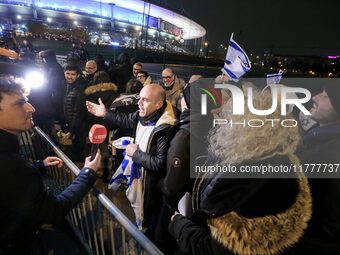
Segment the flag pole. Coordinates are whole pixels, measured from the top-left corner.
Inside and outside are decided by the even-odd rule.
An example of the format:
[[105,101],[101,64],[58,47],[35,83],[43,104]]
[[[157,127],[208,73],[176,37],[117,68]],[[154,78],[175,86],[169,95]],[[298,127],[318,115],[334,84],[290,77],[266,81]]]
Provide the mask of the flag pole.
[[[229,44],[230,44],[230,42],[233,38],[233,34],[234,34],[232,31],[230,38]],[[223,75],[227,75],[226,74],[223,70],[223,67],[221,70],[222,77]],[[227,56],[229,48],[229,45],[228,46],[226,56]]]

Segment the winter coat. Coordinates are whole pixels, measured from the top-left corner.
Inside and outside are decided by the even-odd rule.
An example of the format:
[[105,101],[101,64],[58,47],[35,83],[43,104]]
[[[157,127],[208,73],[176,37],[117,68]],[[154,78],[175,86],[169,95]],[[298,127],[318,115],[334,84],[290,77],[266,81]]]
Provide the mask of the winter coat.
[[66,123],[68,124],[68,129],[72,134],[81,132],[85,132],[86,126],[84,129],[84,122],[86,122],[87,111],[86,106],[86,100],[84,91],[85,85],[85,81],[80,77],[72,84],[66,84],[67,88],[66,93],[64,100],[64,111]]
[[61,121],[63,117],[63,101],[66,91],[64,71],[60,64],[57,62],[55,53],[51,50],[45,50],[43,53],[43,57],[46,61],[44,64],[42,69],[44,73],[45,82],[42,88],[38,90],[32,90],[31,94],[30,99],[32,98],[32,103],[35,107],[37,111],[37,114],[43,116],[43,117],[48,116],[53,118],[53,120],[57,120]]
[[88,87],[92,85],[93,85],[93,80],[94,76],[96,73],[96,72],[92,74],[88,74],[88,73],[84,71],[83,74],[84,78],[86,82],[86,87]]
[[[157,184],[160,179],[165,176],[166,158],[170,141],[173,135],[171,127],[175,124],[174,112],[170,103],[167,101],[167,105],[162,115],[158,121],[157,124],[151,134],[146,152],[138,150],[133,154],[132,159],[134,163],[136,163],[144,168],[146,172],[146,176],[144,178],[144,217],[143,226],[151,227],[152,224],[150,216],[155,215],[159,212],[162,198],[161,194],[157,189]],[[121,113],[117,111],[108,111],[104,119],[112,128],[132,128],[135,132],[139,121],[139,112],[128,114]]]
[[[117,98],[118,94],[117,92],[118,90],[117,86],[113,83],[102,83],[98,84],[92,85],[86,88],[85,91],[86,100],[94,103],[98,104],[98,99],[101,98],[101,99],[104,104],[106,108],[109,108],[113,101]],[[99,124],[103,124],[102,118],[99,118],[91,114],[88,114],[88,122],[90,125],[98,123]]]
[[189,120],[183,120],[175,125],[174,129],[178,130],[174,137],[171,141],[170,146],[168,151],[167,162],[167,172],[165,178],[160,182],[159,186],[165,198],[167,204],[170,205],[173,210],[177,210],[177,205],[179,201],[182,197],[186,191],[190,191],[189,185],[190,175],[190,127]]
[[118,90],[117,86],[113,83],[102,83],[98,84],[92,85],[85,89],[85,93],[87,101],[92,101],[90,102],[98,103],[98,99],[101,98],[101,99],[104,104],[106,108],[109,108],[114,100],[117,98],[118,94]]
[[[328,178],[319,179],[317,178],[309,178],[311,188],[313,201],[313,214],[307,230],[305,234],[299,243],[293,247],[297,254],[309,254],[313,255],[320,254],[340,254],[340,181],[339,177],[340,173],[340,168],[337,172],[333,171]],[[334,167],[340,164],[340,124],[323,127],[318,127],[311,129],[303,138],[304,146],[299,150],[298,154],[302,164],[334,164]]]
[[194,172],[194,169],[190,169],[194,166],[194,161],[199,158],[206,157],[207,155],[207,147],[208,147],[206,139],[208,133],[211,127],[212,119],[212,115],[203,116],[191,109],[183,112],[180,118],[180,122],[175,125],[174,129],[176,133],[170,144],[167,159],[167,172],[166,176],[160,185],[162,191],[168,205],[174,210],[176,210],[179,201],[186,192],[192,193],[194,179],[190,177],[190,171]]
[[184,80],[180,79],[176,76],[175,75],[175,80],[172,88],[169,91],[163,84],[163,86],[165,89],[166,94],[166,98],[173,106],[179,110],[181,109],[181,103],[180,105],[181,98],[181,94],[185,85],[185,84]]
[[150,75],[149,75],[143,84],[143,86],[145,86],[149,84],[152,84],[152,79]]
[[[36,232],[41,224],[48,224],[61,222],[69,211],[82,199],[91,188],[96,179],[94,172],[83,168],[80,173],[70,186],[56,196],[52,190],[46,189],[42,179],[42,175],[37,168],[23,157],[20,153],[20,145],[17,136],[16,136],[0,129],[0,177],[2,181],[0,188],[0,255],[6,251],[12,254],[28,254],[27,250],[27,246],[31,245],[35,238]],[[15,250],[20,252],[10,252],[10,245]]]
[[[308,183],[306,178],[296,179],[234,179],[223,176],[227,173],[219,173],[203,180],[201,190],[198,195],[199,199],[199,208],[191,219],[180,215],[176,216],[169,226],[170,233],[177,239],[179,247],[188,254],[243,254],[247,255],[256,254],[274,254],[287,249],[301,237],[311,215],[311,197]],[[246,162],[241,165],[280,164],[290,164],[287,158],[278,156],[259,162]]]

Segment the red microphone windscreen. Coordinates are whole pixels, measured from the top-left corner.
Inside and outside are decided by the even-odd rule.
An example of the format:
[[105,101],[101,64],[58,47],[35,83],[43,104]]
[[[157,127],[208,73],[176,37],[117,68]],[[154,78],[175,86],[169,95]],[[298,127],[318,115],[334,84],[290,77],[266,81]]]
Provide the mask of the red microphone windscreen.
[[107,135],[107,131],[105,127],[101,125],[97,124],[94,124],[91,128],[89,132],[89,139],[92,144],[99,144],[105,141]]

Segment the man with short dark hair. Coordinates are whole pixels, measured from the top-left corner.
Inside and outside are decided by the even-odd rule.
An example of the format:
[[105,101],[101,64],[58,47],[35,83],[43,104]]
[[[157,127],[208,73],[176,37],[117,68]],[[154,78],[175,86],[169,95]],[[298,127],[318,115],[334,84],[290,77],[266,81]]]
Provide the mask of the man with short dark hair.
[[135,79],[137,78],[137,74],[142,71],[143,71],[143,68],[142,63],[138,62],[136,62],[133,66],[133,75]]
[[77,162],[81,162],[84,157],[84,152],[86,143],[86,139],[88,127],[83,123],[86,123],[87,112],[86,107],[86,99],[84,91],[86,84],[84,80],[80,75],[80,72],[78,67],[75,63],[71,62],[64,67],[64,71],[66,82],[66,92],[64,102],[64,111],[65,119],[67,127],[64,125],[63,129],[65,132],[65,128],[69,132],[72,139],[72,151],[70,155],[69,155],[72,160]]
[[[84,197],[91,188],[96,179],[95,171],[99,168],[100,160],[99,152],[93,161],[90,161],[90,157],[86,158],[85,165],[76,179],[63,191],[58,196],[44,187],[41,174],[36,167],[24,158],[20,152],[20,145],[17,135],[32,128],[33,124],[32,115],[35,111],[34,107],[28,102],[21,88],[18,84],[11,82],[7,79],[0,79],[0,178],[3,182],[0,186],[0,254],[35,254],[39,245],[39,239],[38,232],[40,225],[48,223],[58,223],[62,221],[67,213]],[[47,157],[43,162],[44,167],[55,165],[61,167],[62,161],[56,157]]]
[[[142,181],[142,193],[137,192],[137,196],[141,194],[141,201],[138,202],[138,208],[135,212],[138,227],[148,228],[148,236],[152,238],[156,227],[158,215],[161,207],[162,199],[161,193],[157,188],[157,183],[166,174],[166,160],[169,143],[172,137],[172,127],[175,123],[175,116],[171,103],[165,100],[165,91],[159,84],[151,84],[143,87],[140,93],[140,98],[138,102],[139,111],[130,114],[126,114],[116,111],[108,111],[99,99],[99,105],[87,101],[87,105],[88,111],[96,116],[101,117],[110,125],[117,128],[129,128],[134,130],[135,136],[135,142],[126,146],[126,155],[131,157],[133,162],[140,167],[140,176],[142,177],[137,179]],[[133,208],[136,209],[135,204],[130,200]],[[142,226],[141,223],[137,221],[143,221]]]

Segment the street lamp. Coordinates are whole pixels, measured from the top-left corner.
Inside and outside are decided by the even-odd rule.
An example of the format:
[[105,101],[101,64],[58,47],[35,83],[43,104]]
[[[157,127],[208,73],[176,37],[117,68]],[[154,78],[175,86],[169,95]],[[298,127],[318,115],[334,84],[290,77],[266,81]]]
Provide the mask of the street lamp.
[[206,49],[204,50],[206,50],[205,53],[205,66],[204,71],[206,76],[207,70],[207,62],[209,50],[209,46],[208,42],[205,42],[204,45]]

